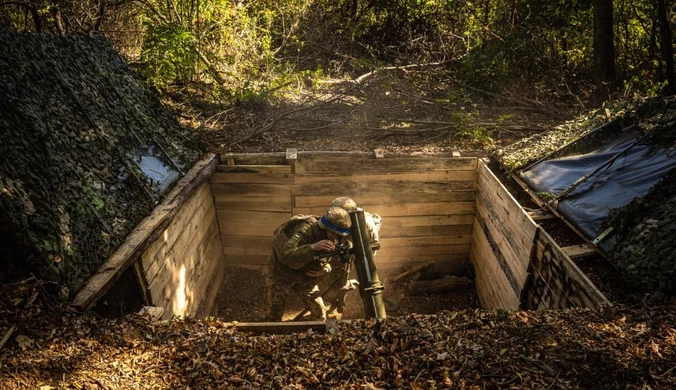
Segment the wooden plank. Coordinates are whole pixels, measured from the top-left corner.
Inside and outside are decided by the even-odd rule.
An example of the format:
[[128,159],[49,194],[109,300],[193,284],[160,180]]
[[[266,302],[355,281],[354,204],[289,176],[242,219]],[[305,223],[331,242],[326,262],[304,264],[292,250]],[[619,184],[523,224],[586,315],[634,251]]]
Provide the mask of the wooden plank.
[[135,273],[142,299],[144,305],[150,305],[152,301],[150,295],[148,288],[148,282],[145,275],[143,271],[143,266],[140,259],[133,263],[132,267],[134,268],[134,273]]
[[230,222],[251,223],[276,224],[278,226],[290,219],[292,216],[291,212],[254,211],[246,210],[217,210],[218,220]]
[[231,257],[235,257],[245,255],[252,255],[269,256],[271,253],[271,249],[266,248],[262,247],[250,247],[228,246],[223,246],[223,253],[227,256]]
[[476,248],[473,244],[470,250],[470,256],[473,266],[476,270],[474,279],[475,287],[479,302],[481,307],[488,310],[490,308],[494,309],[497,308],[504,308],[506,303],[501,303],[500,298],[496,296],[493,286],[488,280],[488,271],[484,269],[476,269],[478,265],[487,260],[481,259]]
[[464,225],[473,223],[474,216],[470,214],[466,214],[464,215],[430,215],[416,216],[394,217],[388,217],[382,221],[385,223],[394,227],[428,226],[447,225]]
[[548,220],[549,219],[557,218],[554,214],[547,210],[539,209],[537,210],[532,210],[527,212],[528,216],[534,221]]
[[464,243],[460,244],[435,245],[429,246],[405,247],[383,247],[377,251],[377,255],[383,258],[388,257],[419,256],[450,255],[448,254],[464,254],[468,256],[470,248],[470,243]]
[[270,251],[273,243],[272,236],[253,236],[231,235],[221,235],[221,240],[223,247],[245,247],[249,248],[256,247],[264,248]]
[[215,198],[215,205],[218,210],[239,210],[262,211],[281,211],[292,212],[292,205],[291,197],[290,193],[283,196],[273,196],[251,197],[246,195],[224,196],[219,196]]
[[489,209],[495,210],[497,213],[504,216],[504,220],[512,233],[510,237],[514,236],[526,253],[531,248],[537,225],[527,214],[523,208],[495,176],[486,165],[482,162],[479,169],[480,173],[478,187],[479,189],[477,199],[484,198],[482,202]]
[[420,237],[400,237],[396,238],[386,237],[379,240],[382,248],[390,248],[409,247],[426,246],[460,244],[470,243],[472,238],[470,233],[463,235],[444,235]]
[[201,236],[197,236],[186,247],[175,255],[167,258],[163,268],[158,272],[156,277],[150,283],[149,288],[154,305],[164,307],[166,311],[165,315],[170,317],[175,314],[182,315],[186,314],[181,311],[177,311],[167,305],[176,295],[181,288],[185,289],[187,281],[193,272],[200,267],[203,262],[203,254],[208,246],[214,241],[218,241],[218,226],[210,221],[206,229],[200,229],[206,233],[195,232]]
[[[374,205],[390,204],[391,205],[405,204],[411,201],[413,195],[416,203],[441,202],[471,202],[475,201],[475,191],[455,191],[457,192],[435,193],[416,193],[412,195],[408,193],[385,193],[369,195],[359,195],[343,194],[339,196],[347,196],[353,199],[360,207],[365,208],[368,212],[368,207]],[[307,196],[295,196],[295,201],[294,206],[299,208],[306,207],[327,207],[338,196],[330,195],[321,195],[315,196],[309,195]]]
[[163,306],[162,301],[158,300],[158,295],[162,290],[167,281],[182,265],[186,264],[187,259],[194,253],[205,238],[212,234],[214,229],[218,232],[218,226],[213,223],[215,219],[215,213],[212,207],[204,219],[199,220],[195,220],[193,225],[186,229],[177,242],[164,256],[158,257],[158,261],[159,267],[153,278],[148,277],[152,301],[156,306]]
[[474,191],[476,182],[471,180],[461,181],[452,180],[452,181],[433,183],[407,182],[401,182],[349,183],[306,183],[294,185],[291,192],[296,196],[311,195],[326,195],[341,196],[345,194],[352,194],[354,198],[363,195],[374,195],[394,193],[398,194],[405,193],[415,194],[420,193],[450,193],[456,191]]
[[487,309],[500,309],[517,310],[519,307],[519,299],[508,280],[501,267],[481,227],[476,221],[474,231],[470,254],[473,265],[476,273],[477,289],[482,304],[482,308]]
[[193,316],[197,307],[203,298],[205,293],[204,287],[208,284],[208,281],[202,280],[205,286],[199,285],[197,280],[201,277],[204,277],[206,273],[213,277],[217,264],[208,262],[206,259],[210,257],[210,253],[218,253],[213,249],[217,246],[211,237],[216,237],[216,242],[219,237],[212,235],[203,241],[190,259],[191,263],[199,264],[199,266],[191,267],[182,267],[178,269],[179,272],[171,277],[164,286],[162,290],[162,304],[165,309],[163,319],[167,320],[175,316],[183,317],[188,316]]
[[231,158],[234,160],[235,165],[286,165],[286,154],[283,152],[274,152],[272,153],[261,153],[241,154],[234,153],[222,155],[222,159],[224,160]]
[[268,222],[264,223],[254,223],[232,222],[218,217],[219,225],[221,229],[221,234],[226,235],[260,236],[263,234],[267,234],[272,235],[276,229],[281,224]]
[[257,183],[280,184],[289,184],[293,183],[294,179],[293,175],[289,173],[282,174],[270,173],[245,173],[217,172],[212,175],[209,181],[211,185],[229,183]]
[[530,276],[527,284],[524,288],[522,294],[522,304],[523,308],[544,309],[557,309],[571,307],[592,307],[602,304],[609,304],[608,300],[577,266],[562,250],[550,236],[542,228],[538,228],[531,266],[529,270]]
[[155,253],[152,257],[146,256],[142,256],[142,263],[146,278],[150,283],[158,271],[163,265],[166,257],[174,253],[177,249],[184,245],[191,239],[189,236],[191,232],[197,229],[200,224],[204,223],[204,219],[214,220],[213,216],[207,216],[208,212],[214,213],[214,206],[210,203],[203,203],[189,218],[179,225],[172,229],[173,234]]
[[281,184],[231,183],[217,183],[210,186],[214,197],[221,197],[233,195],[245,195],[249,197],[273,197],[277,196],[284,197],[291,195],[291,186]]
[[475,212],[475,202],[433,202],[429,203],[410,203],[402,205],[374,205],[369,207],[369,212],[376,213],[383,217],[392,217],[396,216],[400,217],[411,216],[437,216],[441,214],[446,214],[453,215],[458,214],[473,215]]
[[217,172],[240,173],[250,173],[273,174],[291,174],[291,166],[287,165],[219,165]]
[[212,308],[223,280],[225,264],[220,242],[219,235],[217,234],[210,239],[209,248],[206,252],[205,260],[204,262],[205,266],[199,268],[193,278],[193,288],[188,305],[188,311],[190,315],[194,315],[199,319],[198,311],[201,310],[207,311],[204,316],[208,315]]
[[217,251],[217,256],[215,260],[217,263],[217,267],[213,275],[206,288],[203,300],[200,303],[195,312],[195,318],[201,319],[209,316],[212,312],[212,310],[220,293],[222,283],[225,277],[226,267],[225,261],[222,253]]
[[208,184],[203,183],[193,196],[188,199],[166,229],[162,233],[160,238],[151,244],[141,256],[145,271],[146,269],[162,248],[173,245],[175,241],[183,230],[183,225],[195,214],[196,210],[200,210],[203,205],[212,201]]
[[[430,217],[439,216],[443,214],[448,214],[450,219],[465,220],[461,217],[457,217],[454,215],[467,215],[471,217],[475,212],[475,202],[435,202],[431,203],[386,204],[368,206],[369,213],[377,213],[386,220],[385,218],[396,217],[425,216]],[[323,207],[301,208],[294,208],[293,214],[303,214],[322,215],[326,210],[328,206]],[[406,220],[397,220],[404,224]],[[415,223],[412,218],[411,223]],[[429,223],[433,223],[432,218]]]
[[424,263],[457,262],[466,263],[469,259],[469,253],[455,253],[457,254],[436,255],[414,256],[381,256],[378,253],[375,257],[376,265],[378,270],[389,270],[399,268],[406,266],[416,265]]
[[184,203],[194,192],[216,169],[219,163],[214,154],[209,154],[193,166],[178,182],[161,203],[153,211],[149,216],[143,219],[99,269],[76,295],[71,306],[78,310],[88,310],[92,308],[99,298],[105,294],[119,278],[124,271],[139,258],[142,254],[161,234],[171,222]]
[[152,244],[150,248],[142,254],[141,261],[147,280],[152,280],[167,254],[173,249],[180,237],[185,235],[185,231],[190,230],[190,226],[194,226],[199,223],[201,223],[209,209],[213,209],[208,185],[204,182],[204,187],[200,192],[199,197],[194,196],[190,203],[180,211],[177,217],[167,229],[163,232],[162,237]]
[[461,253],[468,254],[470,245],[468,242],[464,244],[438,245],[430,246],[404,247],[383,247],[377,252],[377,256],[383,257],[396,256],[416,256],[439,255],[454,254]]
[[[495,236],[500,242],[504,242],[514,254],[514,258],[520,260],[518,263],[520,268],[526,268],[528,264],[533,238],[536,230],[532,230],[532,234],[526,233],[521,228],[514,228],[514,226],[522,227],[518,223],[514,221],[513,215],[500,214],[496,209],[495,204],[486,199],[482,199],[477,202],[478,209],[477,216],[481,215],[486,224],[490,227]],[[478,194],[478,197],[483,198],[483,193]]]
[[261,334],[284,334],[306,332],[309,330],[320,333],[326,333],[327,329],[325,321],[290,321],[288,322],[240,322],[234,324],[237,330],[244,333]]
[[184,316],[193,316],[199,305],[206,295],[206,288],[213,277],[218,266],[217,262],[212,260],[222,257],[220,242],[216,227],[216,234],[211,234],[204,239],[190,259],[185,265],[185,276],[183,280],[179,279],[178,284],[172,283],[166,286],[172,293],[171,298],[165,302],[165,306],[169,305],[181,309],[173,314]]
[[382,173],[391,172],[420,172],[436,170],[459,171],[475,171],[477,166],[477,159],[473,157],[462,158],[446,157],[422,157],[390,156],[375,159],[373,155],[362,157],[351,156],[341,157],[319,156],[308,156],[300,153],[296,166],[296,174],[305,174],[328,175],[338,172]]
[[476,216],[476,220],[482,230],[483,234],[502,271],[506,276],[514,293],[519,294],[525,282],[527,275],[526,269],[528,262],[528,254],[525,259],[521,259],[510,245],[505,236],[501,234],[498,226],[492,218],[484,218],[480,211]]
[[561,248],[563,252],[571,259],[574,259],[587,256],[594,255],[597,253],[595,248],[591,247],[589,244],[586,243],[582,244],[574,245]]
[[346,174],[306,175],[296,174],[294,177],[294,184],[311,183],[363,183],[372,184],[376,182],[433,182],[460,181],[476,181],[477,175],[477,171],[440,171],[418,172],[394,173],[385,173],[367,174],[351,171]]
[[449,225],[427,226],[418,226],[403,228],[388,226],[386,221],[381,228],[379,234],[381,238],[396,237],[415,237],[428,236],[451,235],[458,235],[471,234],[472,230],[472,224],[464,225]]

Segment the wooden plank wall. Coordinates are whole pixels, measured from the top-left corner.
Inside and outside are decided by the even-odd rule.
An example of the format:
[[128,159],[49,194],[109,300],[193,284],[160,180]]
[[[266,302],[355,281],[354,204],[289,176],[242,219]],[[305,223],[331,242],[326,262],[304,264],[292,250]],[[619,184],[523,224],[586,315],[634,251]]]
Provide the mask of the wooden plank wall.
[[393,269],[429,261],[468,261],[475,209],[475,193],[477,173],[477,158],[426,156],[403,156],[375,158],[374,154],[299,152],[296,159],[289,162],[281,154],[224,156],[223,161],[232,165],[221,165],[210,181],[215,201],[226,263],[265,270],[271,248],[271,236],[277,226],[295,214],[310,214],[321,215],[336,196],[350,196],[368,212],[377,213],[383,217],[383,224],[380,232],[381,248],[376,257],[379,270]]
[[167,319],[173,316],[193,316],[199,312],[208,314],[215,298],[218,288],[212,289],[222,280],[225,267],[214,203],[209,184],[205,181],[184,204],[169,226],[163,231],[161,237],[150,245],[141,257],[141,263],[147,286],[147,293],[153,305],[165,308],[163,318]]
[[607,299],[562,250],[556,243],[542,228],[538,228],[535,240],[535,246],[532,252],[531,262],[528,271],[528,280],[522,294],[522,309],[558,309],[570,307],[593,307],[602,304],[610,304]]
[[529,261],[537,226],[483,161],[479,161],[476,206],[477,211],[474,226],[470,256],[475,272],[475,282],[480,302],[484,309],[494,309],[498,308],[515,310],[519,308],[521,291],[526,282]]

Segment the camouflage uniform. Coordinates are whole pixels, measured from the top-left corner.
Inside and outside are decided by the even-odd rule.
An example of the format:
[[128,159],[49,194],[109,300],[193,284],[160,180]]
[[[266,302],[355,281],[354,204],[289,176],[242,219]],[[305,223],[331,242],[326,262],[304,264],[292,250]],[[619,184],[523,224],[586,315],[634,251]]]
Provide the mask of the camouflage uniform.
[[266,284],[266,300],[269,310],[268,321],[281,321],[284,313],[284,307],[287,296],[292,291],[298,295],[304,304],[310,311],[313,319],[325,319],[325,309],[315,278],[306,275],[307,271],[322,269],[322,264],[314,259],[315,253],[309,245],[327,239],[327,233],[319,225],[317,216],[298,215],[281,225],[275,232],[273,240],[273,250],[269,259],[269,266]]
[[[320,291],[326,291],[333,287],[343,284],[340,280],[344,278],[345,266],[338,257],[332,257],[329,262],[329,263],[333,270],[333,272],[319,278]],[[369,235],[369,242],[372,247],[379,244],[379,231],[382,224],[382,217],[375,213],[372,214],[365,211],[364,214],[366,224]],[[337,304],[338,295],[338,291],[333,289],[324,297],[327,307],[330,304],[334,306]],[[378,250],[373,250],[373,255],[375,256]],[[356,276],[353,272],[352,277]]]

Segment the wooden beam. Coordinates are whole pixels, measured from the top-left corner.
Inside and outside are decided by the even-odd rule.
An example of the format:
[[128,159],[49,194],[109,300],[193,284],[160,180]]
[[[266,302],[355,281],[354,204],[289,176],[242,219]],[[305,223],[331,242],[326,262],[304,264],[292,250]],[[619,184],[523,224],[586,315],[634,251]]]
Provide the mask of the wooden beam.
[[284,334],[301,332],[305,332],[311,329],[316,332],[325,333],[327,329],[326,321],[299,321],[297,322],[248,322],[236,323],[234,324],[237,330],[241,332],[246,332],[256,334],[261,334],[265,333],[270,334]]
[[178,182],[162,202],[152,211],[150,215],[142,220],[117,249],[106,261],[77,294],[71,305],[75,309],[84,311],[92,308],[95,304],[114,284],[128,267],[134,263],[153,242],[159,238],[162,232],[166,229],[185,203],[201,184],[205,182],[218,167],[219,162],[214,154],[209,154],[193,166]]
[[564,247],[563,246],[562,251],[571,259],[583,257],[596,254],[597,250],[593,247],[586,243],[584,244],[575,245]]
[[548,210],[538,209],[538,210],[527,211],[528,216],[534,221],[546,220],[556,218],[558,217],[552,213]]

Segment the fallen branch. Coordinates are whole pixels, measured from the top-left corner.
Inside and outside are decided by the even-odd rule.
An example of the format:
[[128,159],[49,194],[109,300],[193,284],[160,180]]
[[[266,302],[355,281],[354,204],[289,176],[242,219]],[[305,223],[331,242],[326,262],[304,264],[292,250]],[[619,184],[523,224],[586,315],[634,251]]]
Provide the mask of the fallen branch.
[[362,83],[363,81],[379,72],[391,70],[403,70],[415,68],[431,67],[443,65],[452,62],[451,60],[422,64],[412,64],[401,66],[395,66],[378,68],[372,71],[362,75],[353,80],[347,81],[349,82],[358,85]]
[[536,359],[529,358],[524,355],[519,355],[520,359],[535,365],[536,366],[549,375],[553,377],[558,377],[558,375],[554,372],[555,371],[541,361]]
[[390,281],[395,282],[405,277],[415,273],[423,269],[432,265],[433,264],[427,263],[426,264],[422,264],[414,267],[394,277],[394,278]]
[[109,388],[102,382],[98,379],[94,377],[91,375],[87,374],[88,377],[93,381],[100,387],[104,390],[108,390]]
[[8,331],[0,342],[0,349],[1,349],[14,332],[16,329],[16,325],[13,325]]

